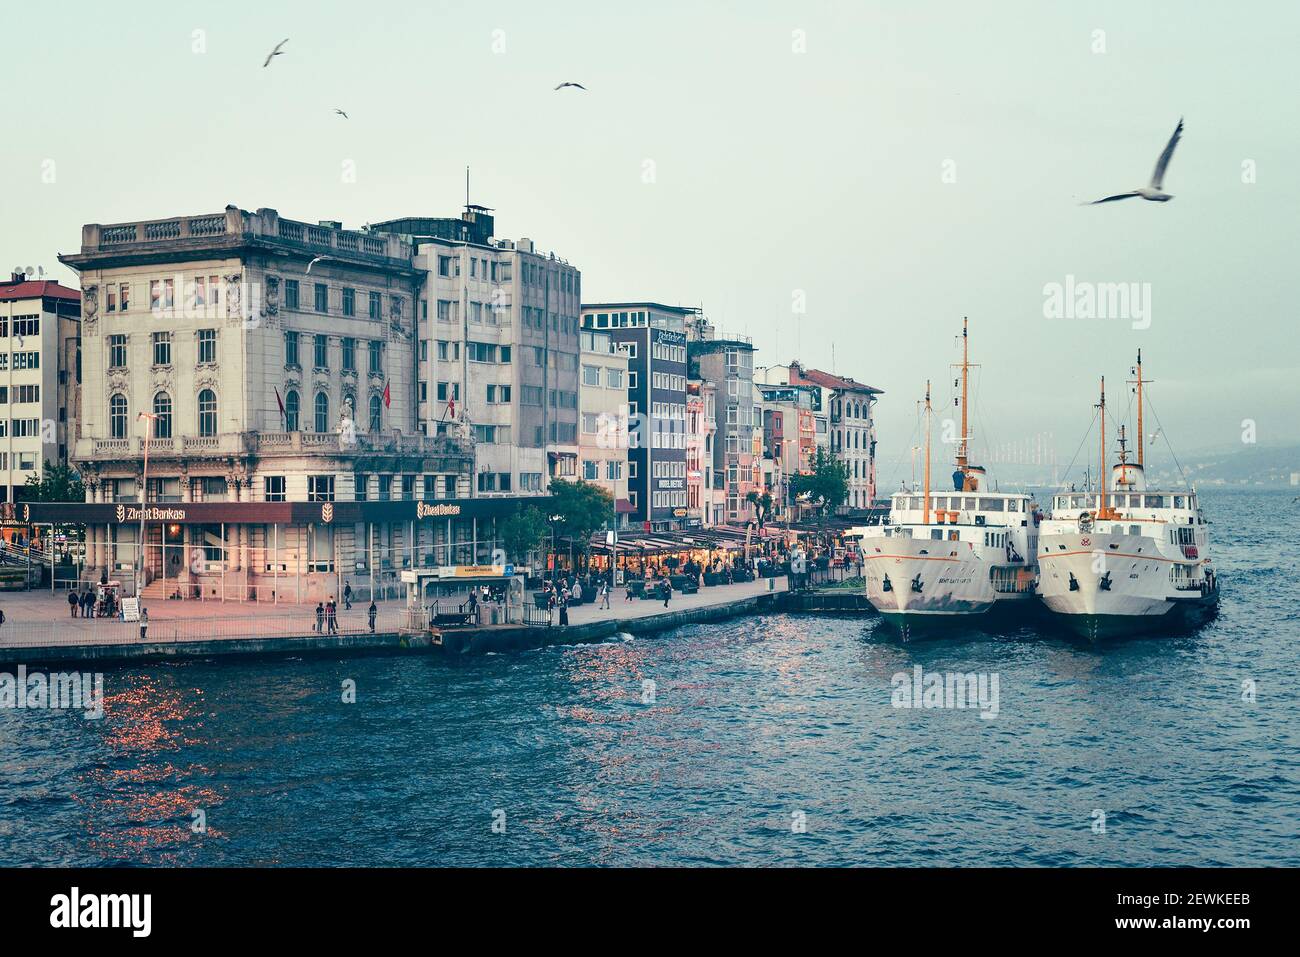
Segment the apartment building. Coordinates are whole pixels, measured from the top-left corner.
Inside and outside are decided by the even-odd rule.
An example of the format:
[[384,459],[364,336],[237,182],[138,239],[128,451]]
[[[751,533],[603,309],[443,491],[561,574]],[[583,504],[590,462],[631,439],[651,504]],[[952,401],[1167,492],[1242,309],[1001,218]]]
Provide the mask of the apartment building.
[[46,464],[67,464],[69,437],[75,435],[78,400],[80,293],[51,280],[32,280],[17,272],[8,281],[0,281],[0,503],[23,501],[29,480],[42,480]]
[[616,347],[609,333],[583,330],[581,336],[579,405],[580,413],[578,474],[582,480],[605,489],[613,498],[620,527],[626,527],[631,510],[628,494],[628,438],[627,393],[628,359],[626,352]]
[[414,399],[421,429],[429,436],[463,434],[472,445],[475,495],[534,495],[546,493],[551,477],[575,478],[578,472],[580,271],[552,253],[540,253],[530,239],[495,239],[495,220],[489,208],[469,204],[460,218],[407,217],[373,224],[370,232],[396,235],[415,248],[413,263],[420,276],[417,319],[418,367]]
[[723,523],[724,517],[725,497],[721,475],[715,471],[713,463],[714,446],[717,430],[716,403],[716,387],[713,382],[697,379],[688,379],[687,391],[687,527],[709,527]]
[[581,305],[582,328],[607,334],[628,359],[627,407],[629,420],[628,493],[633,519],[644,531],[662,531],[685,528],[688,519],[686,427],[687,348],[685,322],[696,310],[653,302],[613,302]]
[[821,391],[818,387],[758,384],[757,388],[762,397],[762,407],[764,442],[763,460],[772,463],[771,491],[778,507],[784,509],[795,505],[791,482],[794,475],[811,472],[817,448],[816,413],[820,411]]
[[748,337],[736,335],[720,336],[704,316],[695,313],[687,323],[690,379],[714,382],[717,390],[717,434],[714,444],[713,468],[723,482],[723,518],[727,524],[744,524],[752,519],[752,510],[746,501],[749,491],[762,493],[762,421],[754,403],[754,346]]

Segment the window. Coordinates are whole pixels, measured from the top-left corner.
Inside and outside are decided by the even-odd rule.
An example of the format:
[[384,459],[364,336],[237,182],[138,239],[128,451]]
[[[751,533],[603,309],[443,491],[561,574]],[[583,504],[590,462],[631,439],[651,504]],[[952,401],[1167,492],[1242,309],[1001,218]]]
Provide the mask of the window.
[[298,431],[299,427],[300,401],[299,394],[296,390],[287,390],[284,400],[285,412],[285,427],[287,431]]
[[334,500],[334,475],[308,475],[308,500],[312,502],[326,502]]
[[373,340],[369,342],[368,350],[369,360],[368,368],[371,375],[382,375],[383,369],[383,343],[378,340]]
[[291,331],[285,333],[285,365],[288,367],[298,367],[300,364],[299,353],[299,333]]
[[167,366],[171,364],[171,332],[154,332],[152,336],[153,354],[153,366]]
[[[40,384],[23,384],[14,387],[14,402],[19,404],[24,403],[36,403],[40,401]],[[5,390],[7,393],[7,386]]]
[[314,343],[313,364],[315,369],[324,370],[328,370],[328,336],[322,335],[315,335],[313,338]]
[[115,439],[127,439],[127,400],[124,394],[115,393],[110,397],[109,408],[110,436]]
[[359,473],[354,476],[354,501],[366,501],[368,497],[368,490],[369,476],[366,474]]
[[328,286],[323,283],[317,283],[314,287],[314,308],[316,312],[324,313],[328,311]]
[[486,402],[489,404],[498,404],[509,403],[511,400],[511,386],[507,385],[493,384],[486,384]]
[[595,366],[584,365],[582,367],[582,384],[586,386],[599,386],[601,381],[600,376],[600,367]]
[[584,434],[596,434],[600,428],[600,415],[592,413],[582,413],[582,430]]
[[300,290],[298,280],[287,280],[285,284],[285,302],[286,308],[296,310],[299,308],[300,300],[299,296]]
[[216,329],[199,329],[198,334],[198,360],[200,364],[216,362]]
[[629,371],[628,376],[628,388],[635,391],[638,387],[638,377],[637,373],[633,371]]
[[217,401],[214,391],[210,389],[203,389],[198,396],[198,430],[200,436],[215,436],[217,432]]
[[452,259],[450,256],[438,256],[438,275],[444,277],[451,277]]
[[606,384],[608,388],[615,388],[620,389],[624,388],[624,374],[622,369],[610,367],[606,367]]
[[493,363],[497,362],[498,346],[491,344],[471,341],[467,343],[468,355],[469,360],[474,362]]
[[620,480],[622,477],[622,461],[611,459],[606,461],[606,478],[611,481]]
[[382,398],[378,395],[372,395],[369,400],[369,428],[371,432],[378,432],[382,430]]
[[355,316],[355,289],[345,287],[342,291],[342,308],[344,316]]
[[270,502],[281,502],[286,501],[286,489],[284,476],[264,476],[264,500]]
[[378,320],[381,316],[381,294],[377,292],[370,292],[368,298],[368,318]]
[[172,401],[170,395],[165,392],[157,392],[153,399],[153,437],[159,439],[170,439],[172,435]]
[[129,307],[130,293],[130,285],[126,283],[119,284],[119,311],[124,312],[128,311]]
[[353,338],[343,338],[341,341],[342,359],[342,370],[345,372],[356,372],[355,354],[356,348],[356,340]]
[[584,460],[582,463],[582,476],[585,481],[594,481],[598,479],[599,475],[599,467],[598,462],[591,460]]
[[380,475],[378,478],[378,500],[383,501],[391,501],[392,475]]
[[109,368],[127,368],[127,336],[118,334],[108,336],[109,356]]
[[326,433],[329,429],[329,400],[327,395],[323,390],[316,394],[314,402],[314,428],[317,433]]

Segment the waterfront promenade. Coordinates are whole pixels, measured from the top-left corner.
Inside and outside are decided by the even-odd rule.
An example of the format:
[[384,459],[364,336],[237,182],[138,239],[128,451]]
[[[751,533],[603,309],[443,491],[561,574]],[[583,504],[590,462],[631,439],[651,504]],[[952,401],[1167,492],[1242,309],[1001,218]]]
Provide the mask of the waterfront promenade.
[[[157,601],[146,604],[149,619],[146,639],[141,639],[139,622],[69,617],[66,592],[27,591],[0,594],[6,621],[0,628],[0,662],[21,660],[24,654],[57,649],[59,658],[122,656],[137,657],[150,653],[172,656],[194,653],[223,653],[216,643],[238,644],[238,652],[291,652],[299,645],[305,650],[399,646],[406,619],[405,601],[377,602],[376,626],[373,635],[367,621],[368,602],[356,601],[350,610],[339,609],[336,635],[316,631],[315,604],[260,606],[233,602]],[[755,599],[786,590],[786,579],[777,577],[770,585],[767,580],[704,588],[694,595],[673,594],[667,609],[661,600],[625,600],[622,588],[615,591],[609,609],[601,609],[593,602],[570,609],[568,629],[558,627],[558,612],[552,616],[552,627],[507,625],[464,629],[457,647],[560,643],[570,640],[593,640],[613,630],[659,630],[699,612],[724,616],[733,605],[742,613],[751,612]]]

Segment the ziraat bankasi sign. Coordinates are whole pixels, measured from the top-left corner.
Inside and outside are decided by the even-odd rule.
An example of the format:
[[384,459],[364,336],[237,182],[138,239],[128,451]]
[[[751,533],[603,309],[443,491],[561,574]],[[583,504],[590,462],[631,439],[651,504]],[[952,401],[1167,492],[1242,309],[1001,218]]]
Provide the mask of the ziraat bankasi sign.
[[287,525],[369,523],[397,523],[469,520],[490,520],[511,514],[520,507],[529,505],[546,510],[549,496],[520,496],[425,501],[239,502],[194,502],[149,504],[129,503],[4,503],[0,510],[0,524],[137,524],[141,522],[179,524],[278,524]]

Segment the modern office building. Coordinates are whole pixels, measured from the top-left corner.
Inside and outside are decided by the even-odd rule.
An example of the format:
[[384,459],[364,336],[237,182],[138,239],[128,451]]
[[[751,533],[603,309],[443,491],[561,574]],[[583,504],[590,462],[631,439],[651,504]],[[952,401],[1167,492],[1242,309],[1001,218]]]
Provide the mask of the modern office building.
[[687,527],[686,402],[687,358],[685,322],[696,310],[652,302],[591,303],[581,305],[582,328],[607,334],[628,359],[627,403],[629,420],[628,491],[633,521],[646,531],[663,531]]
[[69,437],[75,435],[78,401],[80,293],[51,280],[30,280],[19,272],[0,282],[0,503],[23,501],[30,480],[42,481],[46,464],[67,465]]
[[395,234],[414,247],[413,264],[420,278],[417,319],[419,373],[414,399],[421,428],[431,436],[461,430],[472,440],[475,495],[545,494],[551,477],[575,478],[578,466],[580,272],[553,253],[540,253],[530,239],[496,240],[493,211],[470,204],[460,218],[407,217],[373,224],[371,233]]
[[616,347],[609,333],[583,330],[581,334],[579,405],[579,478],[604,489],[612,496],[619,527],[626,527],[631,510],[628,492],[627,354]]

